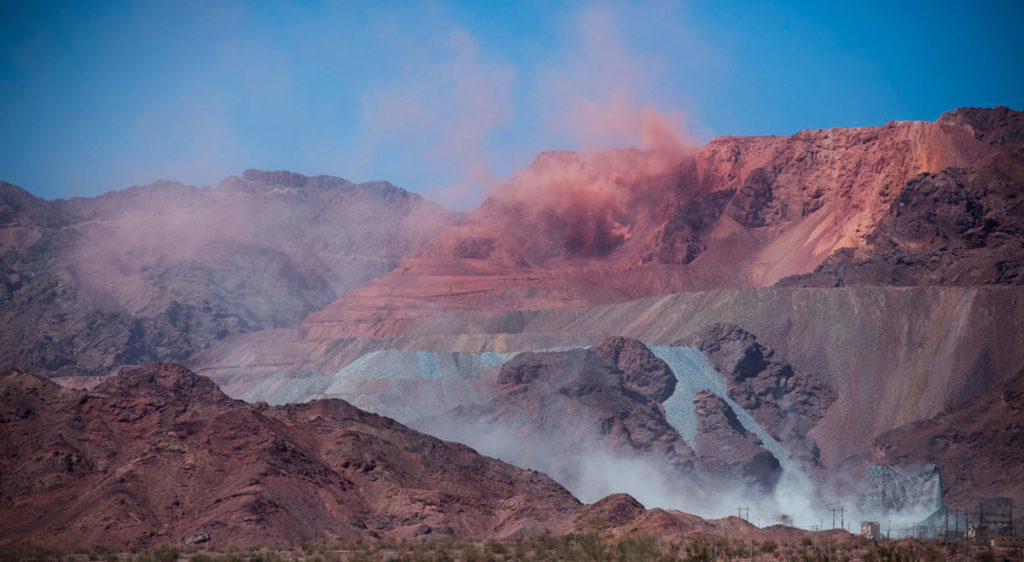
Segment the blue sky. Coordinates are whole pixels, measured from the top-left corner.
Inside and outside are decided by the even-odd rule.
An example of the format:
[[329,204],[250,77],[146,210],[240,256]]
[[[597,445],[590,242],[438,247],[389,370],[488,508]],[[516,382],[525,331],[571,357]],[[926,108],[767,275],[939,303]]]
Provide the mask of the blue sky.
[[338,175],[356,181],[383,179],[457,207],[472,207],[486,187],[522,169],[539,151],[639,144],[628,123],[596,128],[579,107],[648,109],[670,115],[696,143],[723,134],[790,134],[801,129],[882,124],[891,120],[934,120],[943,112],[963,105],[1024,107],[1024,43],[1016,34],[1024,17],[1024,2],[856,2],[690,2],[568,3],[537,2],[143,2],[2,2],[0,14],[0,177],[45,198],[88,196],[164,178],[207,185],[251,167]]

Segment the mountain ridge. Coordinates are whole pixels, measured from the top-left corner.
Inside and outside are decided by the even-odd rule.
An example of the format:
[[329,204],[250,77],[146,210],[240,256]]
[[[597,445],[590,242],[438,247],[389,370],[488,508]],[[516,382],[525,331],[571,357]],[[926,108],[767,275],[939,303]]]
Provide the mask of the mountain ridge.
[[[216,187],[197,187],[164,180],[91,198],[45,201],[6,183],[0,195],[0,302],[1,318],[10,328],[0,335],[0,362],[53,376],[106,375],[119,366],[162,360],[180,360],[228,335],[291,324],[369,278],[386,272],[440,229],[462,216],[384,182],[355,185],[339,177],[291,175],[284,181],[318,183],[318,189],[299,193],[294,188],[231,176]],[[250,171],[250,177],[279,178],[271,173],[260,175]]]
[[275,408],[227,399],[211,381],[174,364],[153,364],[112,378],[90,392],[62,388],[43,377],[12,371],[0,376],[3,464],[4,517],[0,518],[0,544],[53,544],[145,546],[160,543],[209,541],[245,545],[311,540],[423,537],[427,535],[505,537],[566,527],[581,504],[548,477],[478,455],[468,447],[431,438],[336,399]]

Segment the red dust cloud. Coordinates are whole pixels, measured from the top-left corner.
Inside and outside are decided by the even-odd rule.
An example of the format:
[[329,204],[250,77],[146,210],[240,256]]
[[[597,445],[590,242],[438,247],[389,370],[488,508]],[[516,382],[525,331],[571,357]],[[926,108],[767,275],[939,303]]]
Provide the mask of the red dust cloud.
[[629,239],[638,212],[662,184],[661,180],[695,151],[696,144],[685,130],[685,118],[681,113],[660,111],[651,104],[637,104],[656,82],[651,68],[657,66],[627,49],[616,27],[617,16],[611,9],[601,6],[590,6],[583,10],[576,24],[575,50],[571,51],[542,84],[549,95],[548,102],[555,109],[547,118],[547,128],[565,136],[584,151],[544,153],[527,169],[493,195],[497,198],[512,201],[532,215],[543,215],[552,230],[564,237],[564,249],[570,256],[597,257],[607,255]]
[[[564,36],[544,67],[536,69],[517,68],[499,54],[489,51],[467,32],[454,25],[410,55],[410,68],[377,90],[364,108],[364,119],[373,132],[372,149],[400,147],[422,159],[423,170],[444,170],[451,180],[430,190],[430,195],[449,207],[468,209],[487,196],[514,200],[558,215],[570,224],[567,248],[576,253],[602,254],[629,235],[620,213],[630,203],[628,191],[679,164],[696,145],[685,129],[686,118],[679,112],[664,111],[648,101],[659,98],[658,62],[629,46],[618,28],[624,17],[615,9],[604,5],[588,5],[579,10],[564,27]],[[535,154],[561,147],[582,151],[571,157],[540,156],[534,165],[507,182],[500,182],[496,164],[532,159]],[[533,147],[490,145],[515,122],[527,129],[525,142]],[[525,89],[531,102],[520,107],[515,91]]]

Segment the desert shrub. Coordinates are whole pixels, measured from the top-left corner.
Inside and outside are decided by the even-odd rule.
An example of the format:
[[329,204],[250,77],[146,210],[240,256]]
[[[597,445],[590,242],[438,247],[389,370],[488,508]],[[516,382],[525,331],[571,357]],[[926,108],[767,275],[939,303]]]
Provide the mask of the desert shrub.
[[512,548],[512,555],[515,560],[526,560],[528,553],[528,548],[526,543],[522,540],[516,540]]
[[350,562],[371,562],[376,561],[382,559],[370,551],[366,550],[359,550],[351,552],[349,559]]
[[226,553],[222,554],[219,554],[212,558],[213,562],[246,562],[246,558],[241,555],[237,553]]
[[602,561],[607,559],[607,546],[604,540],[596,533],[585,533],[577,536],[576,542],[581,560],[593,561],[597,562]]
[[473,544],[467,544],[462,547],[461,551],[462,559],[466,562],[483,562],[487,560],[486,556]]
[[994,553],[990,550],[986,549],[984,550],[980,550],[974,554],[973,559],[976,562],[994,562],[995,558]]
[[627,538],[619,542],[616,546],[615,559],[621,562],[646,562],[659,559],[661,556],[661,547],[658,541],[652,537],[646,536],[641,537],[633,537]]
[[504,554],[508,552],[508,548],[507,545],[501,542],[493,540],[489,540],[486,546],[485,552],[489,554]]
[[56,550],[38,547],[17,547],[0,549],[0,562],[40,561],[60,560],[64,560],[64,554]]
[[136,557],[137,562],[177,562],[181,553],[178,548],[170,546],[162,546],[151,549],[142,551]]
[[286,560],[279,553],[273,550],[265,549],[261,551],[251,550],[246,559],[249,562],[283,562]]

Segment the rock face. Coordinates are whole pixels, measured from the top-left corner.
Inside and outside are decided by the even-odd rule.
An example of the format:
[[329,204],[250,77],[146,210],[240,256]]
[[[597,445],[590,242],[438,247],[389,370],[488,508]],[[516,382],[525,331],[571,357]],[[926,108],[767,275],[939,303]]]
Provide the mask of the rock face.
[[[692,428],[685,413],[674,419],[667,410],[677,386],[676,373],[646,346],[635,339],[612,336],[587,349],[520,353],[503,364],[490,391],[481,402],[462,405],[443,415],[413,421],[410,425],[437,436],[463,442],[501,459],[548,473],[586,502],[627,489],[646,503],[665,505],[685,497],[688,506],[699,504],[698,497],[717,502],[708,489],[749,492],[749,496],[772,493],[784,470],[775,452],[766,448],[761,438],[739,420],[734,406],[707,390],[686,390],[677,400],[691,400],[692,404],[671,403],[672,408],[692,408],[696,426]],[[806,445],[807,438],[778,423],[778,403],[789,397],[784,391],[771,406],[759,402],[749,412],[776,423],[772,438],[797,455]]]
[[993,146],[1009,146],[1024,143],[1024,112],[1012,110],[1003,105],[993,108],[964,107],[945,113],[938,119],[938,123],[970,127],[976,138]]
[[919,285],[1024,285],[1024,143],[998,150],[967,168],[949,168],[936,173],[918,175],[907,182],[863,247],[842,249],[831,256],[811,273],[784,279],[780,284],[802,286],[884,285],[906,286]]
[[667,364],[656,356],[640,341],[633,339],[613,336],[603,340],[593,347],[592,351],[612,364],[625,375],[623,380],[629,388],[660,404],[673,394],[677,380]]
[[596,500],[609,493],[594,472],[605,470],[602,464],[617,459],[641,458],[655,461],[682,474],[692,474],[693,453],[676,430],[666,421],[663,406],[649,395],[664,392],[649,385],[638,387],[635,382],[658,372],[662,388],[675,381],[668,367],[639,342],[611,337],[592,349],[519,354],[504,364],[497,377],[492,397],[482,404],[462,406],[444,415],[414,422],[412,426],[430,433],[469,444],[483,452],[522,466],[532,467],[550,474],[585,500]]
[[542,154],[528,169],[493,194],[467,221],[440,234],[394,271],[355,290],[305,320],[303,327],[313,339],[401,335],[418,322],[442,312],[561,308],[624,301],[652,295],[699,290],[767,286],[787,276],[808,273],[838,249],[863,247],[909,179],[923,173],[936,174],[949,167],[967,167],[998,148],[976,137],[975,127],[949,119],[938,122],[894,122],[881,127],[804,131],[788,137],[730,137],[715,139],[694,153],[641,153],[634,151]]
[[796,373],[791,365],[777,358],[773,349],[758,343],[756,337],[737,325],[717,323],[709,326],[687,340],[676,343],[695,347],[703,352],[726,378],[729,396],[748,412],[779,441],[785,443],[792,456],[807,470],[820,468],[819,446],[808,435],[836,399],[836,393],[823,376],[816,374]]
[[460,216],[386,183],[354,184],[340,178],[249,170],[241,177],[229,177],[213,190],[163,181],[89,199],[43,201],[12,185],[0,182],[0,321],[6,328],[0,335],[0,363],[49,376],[106,375],[114,366],[182,359],[230,335],[292,324],[367,280],[387,272],[443,228],[457,222]]
[[767,450],[762,447],[760,439],[742,426],[731,409],[721,398],[706,390],[700,390],[694,400],[698,423],[694,446],[697,457],[696,465],[700,472],[720,478],[725,477],[734,482],[745,481],[764,491],[771,491],[781,476],[782,469],[777,459]]
[[281,407],[251,405],[228,398],[210,381],[174,364],[155,364],[114,377],[90,392],[62,388],[45,379],[13,370],[0,377],[0,483],[3,515],[0,519],[0,545],[143,545],[191,541],[243,544],[259,544],[328,539],[408,538],[429,536],[506,537],[521,533],[567,529],[581,504],[547,476],[484,457],[464,446],[427,437],[386,418],[363,412],[338,399]]

